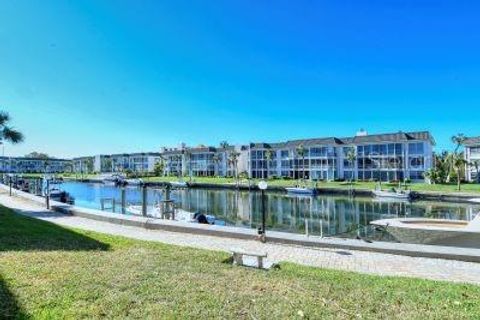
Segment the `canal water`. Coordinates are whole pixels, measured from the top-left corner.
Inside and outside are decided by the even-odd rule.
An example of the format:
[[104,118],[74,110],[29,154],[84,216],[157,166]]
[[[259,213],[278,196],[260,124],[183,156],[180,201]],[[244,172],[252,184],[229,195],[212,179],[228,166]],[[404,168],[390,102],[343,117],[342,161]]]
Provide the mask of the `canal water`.
[[[330,236],[352,238],[359,236],[377,240],[392,240],[387,233],[376,230],[369,225],[370,221],[381,219],[397,217],[421,217],[466,220],[471,220],[480,210],[480,206],[456,203],[419,201],[415,202],[403,202],[381,201],[366,197],[357,197],[322,195],[314,197],[294,196],[276,192],[266,193],[267,231],[271,230],[320,236]],[[213,215],[218,219],[225,221],[226,225],[247,228],[258,228],[261,224],[261,192],[218,189],[203,189],[202,188],[172,190],[171,197],[175,202],[177,207],[192,212],[199,212]],[[113,198],[120,204],[121,194],[120,188],[101,184],[70,182],[65,182],[61,187],[75,197],[75,205],[83,207],[101,209],[101,198]],[[147,200],[148,210],[152,210],[157,203],[165,197],[163,189],[148,188]],[[141,205],[141,189],[137,187],[126,187],[126,205]],[[122,208],[118,204],[116,210],[120,214]]]

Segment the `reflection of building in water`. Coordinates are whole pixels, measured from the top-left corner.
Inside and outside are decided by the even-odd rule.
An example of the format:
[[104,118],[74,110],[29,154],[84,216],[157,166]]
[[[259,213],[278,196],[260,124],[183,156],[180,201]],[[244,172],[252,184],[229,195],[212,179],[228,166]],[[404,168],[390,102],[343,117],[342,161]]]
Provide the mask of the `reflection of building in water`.
[[[278,193],[266,193],[267,228],[271,230],[301,233],[305,233],[305,220],[308,219],[309,235],[340,236],[353,237],[359,232],[363,236],[375,230],[368,225],[370,221],[379,219],[412,216],[466,220],[470,220],[480,208],[474,206],[433,202],[404,202],[380,201],[368,198],[353,198],[338,196],[299,197]],[[257,192],[251,192],[232,190],[195,189],[177,190],[179,206],[188,211],[212,214],[226,221],[228,225],[255,228],[261,225],[261,194]]]

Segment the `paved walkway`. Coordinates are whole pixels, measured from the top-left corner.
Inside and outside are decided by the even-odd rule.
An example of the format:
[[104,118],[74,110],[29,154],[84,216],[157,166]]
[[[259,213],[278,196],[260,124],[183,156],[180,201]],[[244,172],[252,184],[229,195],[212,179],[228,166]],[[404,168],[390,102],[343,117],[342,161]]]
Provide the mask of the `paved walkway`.
[[267,243],[263,244],[256,241],[224,238],[147,229],[112,224],[74,216],[69,216],[46,210],[38,204],[16,197],[10,197],[2,190],[0,194],[0,203],[24,214],[64,226],[139,239],[212,250],[228,251],[232,248],[241,248],[267,252],[269,260],[276,262],[285,261],[311,266],[379,275],[415,277],[436,280],[443,280],[457,282],[466,282],[480,284],[480,263],[474,263],[439,259],[419,258],[361,251],[326,249]]

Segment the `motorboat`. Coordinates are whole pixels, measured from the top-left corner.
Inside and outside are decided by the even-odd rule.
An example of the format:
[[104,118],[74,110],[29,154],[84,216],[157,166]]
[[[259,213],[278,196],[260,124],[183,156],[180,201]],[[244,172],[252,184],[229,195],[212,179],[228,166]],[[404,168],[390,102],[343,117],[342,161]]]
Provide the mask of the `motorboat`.
[[138,178],[134,178],[130,179],[125,179],[126,184],[129,185],[135,186],[139,186],[144,184],[144,181],[142,179]]
[[169,182],[172,187],[179,188],[187,188],[188,186],[187,182],[181,181],[171,181]]
[[418,218],[398,218],[377,220],[369,223],[375,226],[380,227],[393,236],[397,240],[401,242],[408,243],[463,247],[476,248],[480,248],[480,214],[477,214],[475,218],[471,221],[438,219]]
[[48,193],[50,200],[69,204],[73,205],[75,201],[74,197],[72,196],[67,192],[63,190],[56,188],[52,188],[54,189],[50,189]]
[[[194,223],[199,223],[198,214],[186,211],[182,209],[175,209],[174,221],[180,221]],[[204,216],[209,225],[219,225],[224,226],[226,225],[225,221],[217,219],[214,215],[206,214]],[[160,209],[157,205],[152,208],[147,208],[147,216],[155,218],[162,218],[162,214]],[[127,208],[127,212],[132,213],[130,214],[142,216],[142,205],[129,205]]]
[[302,187],[288,187],[290,188],[285,188],[288,193],[290,194],[303,195],[307,195],[312,196],[316,195],[316,189],[312,188]]
[[480,204],[480,198],[473,198],[471,199],[470,199],[467,201]]
[[410,200],[411,198],[411,191],[407,190],[398,190],[393,188],[390,190],[385,190],[377,189],[372,191],[373,195],[379,198],[386,198],[402,200]]
[[108,185],[117,186],[126,184],[126,180],[124,176],[119,174],[110,174],[112,175],[107,175],[102,178],[102,180],[103,184]]

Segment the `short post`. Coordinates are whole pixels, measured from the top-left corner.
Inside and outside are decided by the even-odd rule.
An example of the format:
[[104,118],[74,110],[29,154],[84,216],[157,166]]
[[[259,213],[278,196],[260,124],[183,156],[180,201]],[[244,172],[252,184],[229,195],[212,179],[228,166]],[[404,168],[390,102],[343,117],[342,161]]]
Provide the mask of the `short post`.
[[323,238],[323,221],[321,218],[320,223],[320,237]]
[[49,183],[49,179],[46,179],[46,208],[49,209],[50,209],[50,194]]
[[122,214],[126,214],[126,191],[125,187],[121,187],[121,212]]
[[308,238],[309,236],[309,222],[307,217],[304,221],[305,223],[305,234]]
[[143,185],[142,188],[142,216],[147,216],[147,189],[146,185]]
[[12,196],[12,179],[10,175],[9,180],[9,196]]

